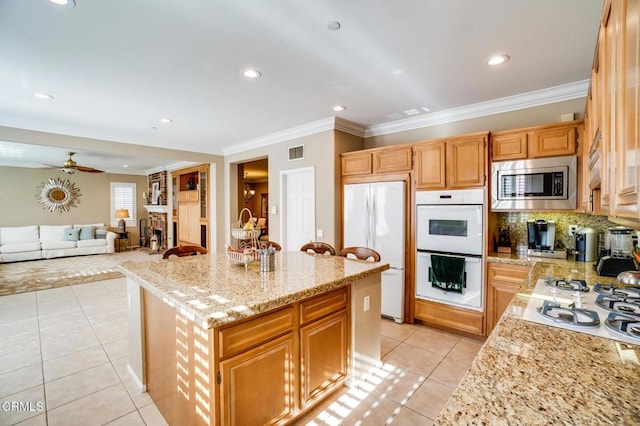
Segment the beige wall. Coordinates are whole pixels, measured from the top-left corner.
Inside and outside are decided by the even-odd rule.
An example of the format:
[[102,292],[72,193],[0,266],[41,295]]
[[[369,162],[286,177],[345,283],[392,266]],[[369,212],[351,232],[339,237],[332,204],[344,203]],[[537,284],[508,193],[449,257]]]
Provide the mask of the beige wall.
[[[0,140],[23,143],[90,150],[94,152],[123,154],[133,157],[148,157],[167,160],[165,164],[174,164],[181,162],[209,163],[211,167],[210,189],[211,193],[210,222],[213,227],[211,235],[215,241],[215,246],[218,251],[223,248],[225,235],[223,223],[224,211],[224,164],[222,156],[192,152],[104,140],[33,131],[0,126]],[[138,186],[138,195],[147,190],[145,186]],[[132,238],[132,244],[138,244],[139,240],[136,226],[136,239]],[[147,176],[125,175],[143,179],[146,185]],[[76,174],[73,176],[84,179],[85,174]],[[146,211],[139,206],[139,216]],[[3,214],[0,212],[0,225],[2,225]],[[31,173],[36,169],[24,169]],[[4,211],[4,195],[2,201]],[[111,176],[121,176],[116,173]],[[107,184],[107,195],[109,189]],[[108,222],[108,218],[103,221]]]
[[560,122],[562,113],[576,113],[575,120],[583,119],[586,102],[586,97],[572,100],[493,115],[427,127],[389,134],[365,138],[365,148],[371,148],[402,143],[413,142],[482,131],[499,131]]
[[[330,130],[231,155],[225,156],[225,167],[228,171],[227,176],[237,176],[236,164],[268,157],[269,191],[269,199],[270,213],[268,218],[270,239],[277,242],[281,242],[280,216],[281,212],[280,199],[280,175],[282,171],[314,166],[315,172],[315,196],[316,209],[315,214],[316,228],[324,231],[325,241],[334,244],[333,238],[336,233],[335,212],[336,197],[334,197],[336,184],[335,177],[334,131]],[[227,217],[225,221],[227,228],[225,234],[230,241],[230,226],[237,220],[238,214],[235,201],[231,202],[227,197]],[[293,161],[288,161],[288,147],[305,144],[305,158]],[[227,194],[235,194],[237,190],[237,177],[227,183]],[[276,206],[277,214],[271,214],[271,206]]]
[[[47,170],[0,166],[0,192],[1,196],[0,221],[0,226],[49,225],[104,223],[112,229],[118,229],[110,224],[110,182],[117,182],[136,183],[138,218],[147,217],[147,213],[144,209],[141,195],[147,186],[147,177],[143,176],[105,173],[101,174],[79,173],[69,175],[57,170]],[[37,188],[42,182],[46,182],[51,178],[69,179],[80,191],[79,204],[67,212],[50,212],[44,209],[36,200]],[[139,245],[139,239],[137,220],[135,227],[128,226],[127,230],[131,233],[131,245]]]

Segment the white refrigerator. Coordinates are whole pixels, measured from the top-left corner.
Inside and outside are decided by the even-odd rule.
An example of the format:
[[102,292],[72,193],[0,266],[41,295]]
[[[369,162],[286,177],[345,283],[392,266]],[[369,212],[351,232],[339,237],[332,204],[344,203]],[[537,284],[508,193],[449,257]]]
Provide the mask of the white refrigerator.
[[400,324],[404,321],[405,266],[405,181],[401,181],[354,184],[344,185],[343,216],[344,247],[355,246],[364,246],[375,250],[381,255],[381,262],[390,264],[390,269],[382,273],[382,315],[393,319]]

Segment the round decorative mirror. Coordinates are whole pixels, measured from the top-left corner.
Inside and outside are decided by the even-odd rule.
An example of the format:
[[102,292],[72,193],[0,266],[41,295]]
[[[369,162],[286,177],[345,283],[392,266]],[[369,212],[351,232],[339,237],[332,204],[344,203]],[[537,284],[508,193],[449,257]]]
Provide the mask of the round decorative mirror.
[[43,207],[45,209],[52,212],[56,211],[61,212],[70,210],[70,208],[75,207],[79,202],[78,198],[81,195],[79,189],[74,186],[76,185],[68,180],[57,179],[49,179],[48,182],[43,182],[38,186],[36,196],[37,200]]

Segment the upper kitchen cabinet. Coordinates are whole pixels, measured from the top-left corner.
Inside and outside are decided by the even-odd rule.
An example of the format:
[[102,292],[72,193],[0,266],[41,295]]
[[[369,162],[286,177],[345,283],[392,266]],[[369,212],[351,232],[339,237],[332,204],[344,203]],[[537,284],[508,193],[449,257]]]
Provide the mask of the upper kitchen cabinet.
[[640,69],[639,0],[613,0],[605,2],[592,73],[590,90],[586,108],[586,127],[591,146],[585,167],[589,172],[589,184],[593,192],[594,201],[592,211],[597,214],[605,214],[623,221],[640,222],[640,137],[639,120],[640,110],[639,101]]
[[341,154],[342,176],[353,176],[402,172],[410,171],[412,168],[412,153],[411,146],[402,145],[404,146],[397,146],[371,149],[346,153]]
[[448,188],[463,188],[482,187],[486,184],[487,144],[488,132],[481,132],[452,138],[421,142],[414,146],[416,158],[415,164],[416,180],[416,190],[436,190]]
[[491,133],[491,161],[500,161],[573,155],[577,153],[579,129],[582,124],[581,120],[547,125]]

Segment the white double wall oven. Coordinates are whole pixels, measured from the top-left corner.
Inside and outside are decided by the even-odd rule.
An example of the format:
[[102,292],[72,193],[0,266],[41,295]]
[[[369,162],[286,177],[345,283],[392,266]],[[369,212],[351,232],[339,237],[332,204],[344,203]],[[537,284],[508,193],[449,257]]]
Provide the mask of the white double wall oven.
[[447,191],[416,191],[416,298],[432,301],[477,311],[483,311],[483,277],[484,219],[483,211],[484,189],[478,189]]

